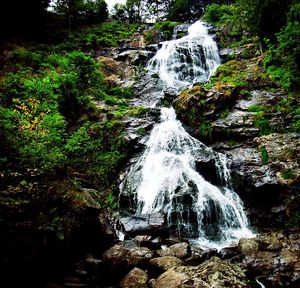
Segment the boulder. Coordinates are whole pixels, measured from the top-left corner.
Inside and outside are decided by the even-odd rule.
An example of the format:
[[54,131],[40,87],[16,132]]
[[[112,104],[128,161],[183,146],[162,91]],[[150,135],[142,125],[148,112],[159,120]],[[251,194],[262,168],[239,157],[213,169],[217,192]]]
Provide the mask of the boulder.
[[230,288],[234,287],[239,288],[247,287],[247,283],[246,276],[243,270],[239,267],[226,261],[223,261],[217,257],[212,257],[211,259],[198,266],[192,267],[188,267],[182,266],[174,268],[168,270],[164,273],[158,278],[156,283],[155,288],[159,288],[163,287],[172,288],[182,287],[189,288],[195,287],[199,288],[211,288],[215,287]]
[[189,258],[185,259],[185,261],[187,264],[195,266],[200,264],[208,260],[212,257],[217,255],[218,253],[217,249],[208,249],[204,250],[200,248],[197,246],[191,245],[191,254]]
[[124,288],[145,288],[149,287],[147,285],[148,277],[146,272],[141,269],[135,267],[124,277],[120,284],[121,287]]
[[241,238],[239,241],[238,246],[238,250],[243,254],[252,254],[256,253],[259,249],[259,244],[255,238],[250,239],[246,238]]
[[125,233],[132,236],[139,235],[152,235],[152,236],[161,234],[161,233],[165,232],[166,228],[166,222],[163,214],[158,213],[154,213],[152,214],[139,215],[135,216],[127,217],[120,218],[120,223],[122,226]]
[[189,253],[189,247],[188,243],[182,242],[183,243],[178,243],[171,246],[167,248],[163,249],[157,250],[157,253],[161,256],[173,256],[182,259],[187,257]]
[[191,281],[188,275],[184,273],[178,272],[174,270],[170,269],[161,275],[160,276],[157,280],[154,287],[157,288],[168,288],[187,287],[195,287],[193,286],[188,286]]
[[156,268],[158,270],[165,271],[171,268],[180,266],[184,266],[184,262],[180,259],[176,257],[172,256],[162,256],[164,257],[160,257],[154,258],[150,260],[150,264]]
[[114,57],[114,60],[119,61],[126,62],[130,64],[131,65],[137,66],[140,65],[145,65],[148,60],[154,56],[154,52],[149,51],[145,50],[127,50],[120,53]]
[[147,262],[154,256],[151,250],[145,247],[138,247],[133,244],[126,246],[120,244],[116,244],[110,248],[103,254],[102,258],[104,263],[108,266],[110,270],[123,269],[125,270]]

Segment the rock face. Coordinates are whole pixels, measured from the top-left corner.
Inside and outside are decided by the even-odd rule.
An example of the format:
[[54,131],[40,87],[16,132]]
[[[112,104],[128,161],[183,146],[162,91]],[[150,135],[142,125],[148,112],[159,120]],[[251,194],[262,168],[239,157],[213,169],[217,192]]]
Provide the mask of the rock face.
[[196,267],[179,267],[171,269],[162,274],[157,280],[154,288],[161,288],[166,287],[170,288],[185,287],[201,287],[205,288],[220,287],[236,287],[238,288],[247,287],[247,283],[246,276],[242,269],[236,265],[221,260],[217,257],[212,257],[211,259]]

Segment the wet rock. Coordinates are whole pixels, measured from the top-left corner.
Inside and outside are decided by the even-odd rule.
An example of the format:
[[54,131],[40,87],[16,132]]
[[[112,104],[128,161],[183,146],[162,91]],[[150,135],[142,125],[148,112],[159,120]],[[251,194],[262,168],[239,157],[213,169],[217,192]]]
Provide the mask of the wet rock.
[[217,256],[218,252],[217,249],[208,249],[204,250],[196,246],[192,245],[191,246],[191,255],[189,258],[185,259],[185,261],[187,264],[195,266],[200,264],[210,259],[211,257],[216,256]]
[[149,214],[133,216],[129,217],[120,218],[120,223],[123,227],[125,233],[129,235],[135,236],[136,235],[145,235],[150,234],[154,236],[154,235],[158,235],[165,232],[166,230],[166,222],[163,214],[157,213],[152,213],[154,214]]
[[173,256],[182,259],[187,257],[189,253],[189,247],[188,243],[182,242],[183,243],[178,243],[171,246],[167,248],[159,250],[156,252],[161,256]]
[[131,244],[126,247],[118,244],[113,246],[104,253],[102,258],[104,262],[108,267],[109,265],[110,270],[122,269],[126,269],[134,267],[139,264],[147,262],[153,257],[153,253],[148,248],[144,247],[138,247]]
[[146,273],[146,272],[141,269],[135,267],[124,277],[120,284],[121,287],[124,288],[145,288],[149,287],[147,285],[148,277]]
[[247,283],[246,276],[243,270],[238,266],[222,260],[217,257],[212,257],[211,259],[198,266],[194,267],[185,267],[183,266],[171,269],[162,274],[157,280],[155,288],[166,287],[170,288],[181,287],[205,287],[209,288],[216,287],[236,287],[238,288],[247,287]]
[[256,253],[259,249],[259,245],[256,239],[254,237],[253,239],[241,238],[239,241],[238,246],[238,250],[243,254],[252,254]]
[[137,242],[138,242],[140,246],[150,248],[148,249],[154,250],[159,249],[161,247],[162,243],[162,241],[160,237],[156,237],[155,239],[151,239],[153,238],[152,236],[144,235],[139,235],[134,238]]
[[156,53],[159,49],[159,45],[157,44],[149,44],[151,45],[147,45],[145,48],[145,50],[146,50]]
[[227,259],[231,259],[232,258],[238,254],[237,247],[227,247],[222,249],[218,252],[218,256],[223,260]]
[[165,271],[171,268],[180,266],[184,266],[184,262],[180,259],[176,257],[172,256],[162,256],[164,257],[159,257],[151,259],[150,262],[151,265],[157,268],[157,270]]
[[220,59],[221,58],[223,62],[226,62],[241,55],[244,51],[244,49],[240,48],[231,48],[233,49],[227,48],[223,48],[219,50]]
[[148,60],[154,56],[154,53],[150,51],[142,50],[127,50],[120,53],[114,57],[114,60],[119,61],[126,62],[130,64],[131,65],[136,65],[134,66],[141,65],[145,65]]

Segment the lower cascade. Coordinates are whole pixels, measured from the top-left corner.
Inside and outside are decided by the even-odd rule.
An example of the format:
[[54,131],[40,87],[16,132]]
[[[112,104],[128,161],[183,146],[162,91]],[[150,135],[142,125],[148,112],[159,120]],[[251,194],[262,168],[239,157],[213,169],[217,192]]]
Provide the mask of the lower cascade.
[[[187,133],[176,116],[173,108],[161,107],[161,120],[153,129],[146,144],[146,149],[129,169],[120,186],[121,194],[131,197],[132,207],[135,212],[135,216],[146,214],[161,213],[166,215],[168,226],[175,230],[179,236],[189,238],[201,246],[207,247],[220,248],[233,244],[243,237],[252,237],[253,235],[249,228],[242,201],[232,188],[226,157],[214,151]],[[189,27],[189,35],[177,40],[172,40],[164,44],[154,57],[149,62],[148,67],[156,67],[161,78],[168,87],[176,88],[183,87],[186,81],[190,84],[200,80],[206,82],[219,65],[219,59],[217,53],[216,45],[209,35],[203,23],[198,21]],[[197,164],[211,162],[215,163],[216,179],[217,185],[210,183],[198,171]],[[206,61],[187,61],[186,52],[182,55],[182,42],[186,42],[192,45],[189,49],[195,58],[197,47],[201,46],[201,51],[211,51],[204,53]],[[199,71],[195,73],[188,72],[186,79],[182,80],[183,74],[177,75],[178,67],[193,66],[187,71]]]

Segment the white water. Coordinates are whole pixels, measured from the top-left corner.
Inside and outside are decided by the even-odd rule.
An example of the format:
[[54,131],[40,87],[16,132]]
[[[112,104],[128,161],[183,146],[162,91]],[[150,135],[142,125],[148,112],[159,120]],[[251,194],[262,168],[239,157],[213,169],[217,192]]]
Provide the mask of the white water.
[[191,84],[199,82],[206,82],[215,71],[220,64],[220,60],[216,43],[208,34],[207,29],[202,22],[198,21],[189,27],[188,31],[188,35],[179,39],[163,42],[162,47],[152,59],[148,62],[147,69],[152,73],[157,73],[161,79],[165,82],[168,87],[179,88],[191,85]]
[[[122,193],[132,194],[136,203],[136,215],[160,212],[166,214],[170,227],[175,227],[178,234],[184,237],[193,238],[200,246],[220,248],[234,244],[240,237],[253,237],[252,233],[248,228],[248,222],[244,211],[242,202],[239,197],[232,189],[230,176],[225,156],[214,151],[187,133],[177,119],[173,108],[161,108],[161,122],[154,127],[151,133],[144,152],[134,165],[130,169],[121,186]],[[165,42],[162,47],[150,61],[148,65],[152,71],[158,70],[161,77],[169,87],[181,88],[198,81],[205,82],[216,69],[219,64],[218,51],[214,42],[208,34],[204,25],[199,21],[189,27],[189,34],[181,39]],[[204,179],[196,170],[196,162],[215,161],[216,170],[219,177],[220,187],[215,186]],[[180,44],[188,42],[193,62],[186,62],[187,57],[182,57]],[[198,60],[196,50],[200,47],[205,53],[205,65]],[[190,68],[187,78],[182,79],[181,70],[176,70],[186,66]]]

